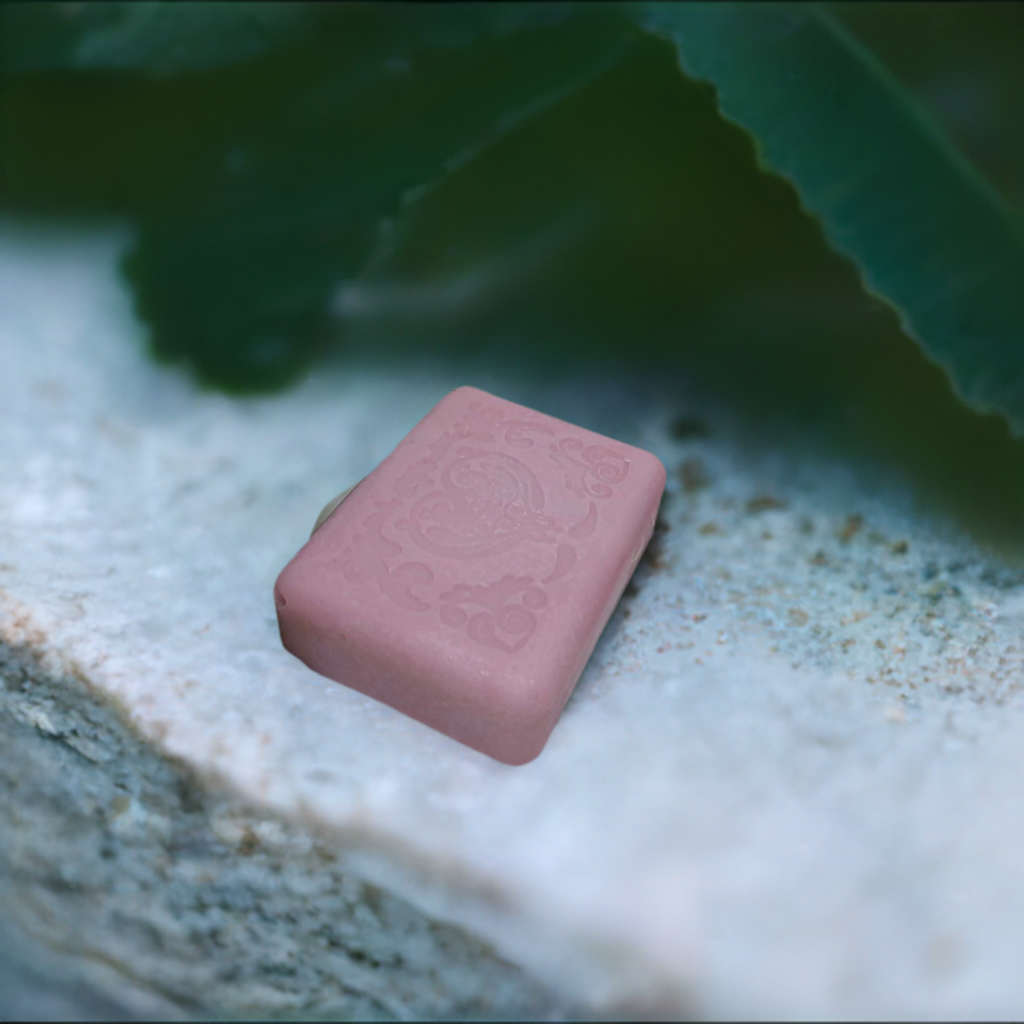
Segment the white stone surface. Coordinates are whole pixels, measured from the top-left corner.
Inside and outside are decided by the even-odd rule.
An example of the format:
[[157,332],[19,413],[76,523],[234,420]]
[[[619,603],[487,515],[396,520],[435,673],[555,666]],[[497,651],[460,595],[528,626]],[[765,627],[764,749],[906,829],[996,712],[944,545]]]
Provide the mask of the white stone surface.
[[[507,958],[595,1012],[760,1016],[1020,1017],[1024,1009],[1024,705],[1022,690],[1024,581],[914,501],[900,481],[787,438],[782,442],[651,379],[528,381],[441,365],[335,367],[280,397],[239,400],[196,390],[182,374],[149,363],[115,261],[125,239],[109,235],[41,236],[7,223],[0,233],[0,630],[7,643],[31,643],[55,666],[75,666],[97,691],[117,701],[153,744],[267,810],[326,829],[365,877],[490,941]],[[323,502],[373,467],[447,389],[466,382],[656,451],[671,471],[663,553],[613,619],[544,755],[524,768],[502,766],[312,673],[279,646],[271,590],[277,572],[304,541]],[[713,427],[708,439],[672,442],[665,426],[679,412],[699,412]],[[686,458],[701,458],[711,483],[684,494],[675,468]],[[757,510],[746,503],[766,494],[786,504]]]

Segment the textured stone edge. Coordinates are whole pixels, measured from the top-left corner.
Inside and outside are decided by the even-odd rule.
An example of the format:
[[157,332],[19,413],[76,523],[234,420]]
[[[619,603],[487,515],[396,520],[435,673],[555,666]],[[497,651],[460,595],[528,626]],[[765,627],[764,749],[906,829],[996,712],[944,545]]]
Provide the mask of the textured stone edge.
[[[436,919],[352,870],[353,856],[343,838],[261,813],[157,749],[137,733],[122,709],[96,694],[83,672],[42,654],[42,640],[22,624],[20,641],[0,636],[0,947],[31,951],[33,975],[70,992],[90,993],[80,1011],[89,1017],[89,1004],[108,1016],[114,1006],[130,1017],[232,1017],[350,1019],[561,1019],[576,1016],[568,999],[505,959],[470,931]],[[14,995],[0,996],[0,1016],[12,1013]]]

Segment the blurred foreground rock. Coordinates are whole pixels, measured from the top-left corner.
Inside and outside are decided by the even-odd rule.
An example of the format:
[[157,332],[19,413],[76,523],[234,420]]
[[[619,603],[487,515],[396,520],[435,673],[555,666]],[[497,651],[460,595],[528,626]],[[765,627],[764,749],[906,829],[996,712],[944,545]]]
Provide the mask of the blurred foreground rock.
[[[1024,575],[985,554],[879,470],[844,464],[807,445],[784,444],[652,379],[510,380],[442,365],[349,367],[325,371],[283,397],[239,400],[197,392],[181,375],[147,363],[116,268],[117,238],[39,238],[7,225],[0,241],[0,1015],[393,1018],[633,1016],[1019,1017],[1024,1010],[1024,697]],[[447,389],[466,382],[656,451],[671,471],[662,533],[611,622],[544,755],[524,768],[503,767],[309,671],[280,648],[270,587],[326,500],[372,468]]]

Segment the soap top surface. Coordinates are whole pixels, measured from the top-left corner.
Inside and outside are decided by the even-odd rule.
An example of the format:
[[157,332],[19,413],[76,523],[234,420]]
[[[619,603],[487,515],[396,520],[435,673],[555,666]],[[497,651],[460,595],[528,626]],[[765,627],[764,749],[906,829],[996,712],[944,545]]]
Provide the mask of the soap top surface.
[[334,628],[339,641],[384,659],[394,672],[410,674],[410,684],[432,688],[439,700],[477,703],[483,713],[505,714],[510,727],[549,733],[651,534],[665,482],[665,467],[649,453],[467,386],[449,393],[327,519],[284,572],[277,586],[292,612]]

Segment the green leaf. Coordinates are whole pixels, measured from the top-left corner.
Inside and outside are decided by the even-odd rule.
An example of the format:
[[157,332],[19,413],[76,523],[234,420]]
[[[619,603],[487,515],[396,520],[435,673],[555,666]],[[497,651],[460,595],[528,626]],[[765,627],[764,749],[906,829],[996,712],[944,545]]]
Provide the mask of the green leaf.
[[316,6],[299,3],[145,2],[123,3],[8,3],[0,6],[0,70],[7,72],[43,71],[56,69],[138,71],[159,76],[195,71],[250,59],[306,36],[317,26]]
[[868,47],[931,114],[954,143],[1019,212],[1024,211],[1024,133],[1018,129],[1024,122],[1024,9],[1018,4],[981,4],[860,2],[832,3],[828,9]]
[[306,38],[323,26],[348,29],[370,20],[391,22],[397,53],[417,34],[419,44],[452,49],[468,46],[484,36],[502,37],[533,27],[553,26],[575,15],[569,3],[526,4],[506,3],[487,8],[445,3],[418,5],[394,4],[389,12],[351,10],[351,5],[296,2],[214,2],[131,0],[80,2],[47,2],[0,3],[0,72],[16,73],[50,71],[134,71],[160,78],[247,61]]
[[670,46],[638,32],[615,61],[551,100],[479,141],[436,181],[405,196],[395,219],[385,225],[368,266],[345,289],[340,309],[347,338],[365,352],[425,346],[465,352],[487,345],[505,350],[500,338],[515,336],[514,359],[520,363],[529,349],[546,368],[624,354],[666,367],[694,348],[693,326],[720,303],[734,304],[747,288],[776,288],[795,277],[817,281],[822,247],[814,222],[802,215],[787,185],[755,167],[748,135],[717,115],[711,88],[680,77]]
[[179,111],[188,112],[224,102],[220,127],[209,131],[211,144],[176,162],[158,198],[142,212],[136,246],[125,263],[140,314],[152,326],[154,351],[163,359],[190,361],[205,381],[234,391],[279,387],[304,370],[323,344],[332,298],[342,282],[358,273],[371,253],[380,219],[396,210],[404,192],[442,174],[450,162],[499,129],[502,120],[537,108],[615,56],[625,38],[636,31],[613,11],[503,7],[464,14],[455,8],[399,9],[378,5],[355,10],[305,45],[255,65],[182,82]]
[[1004,201],[947,140],[883,65],[824,9],[794,5],[686,4],[627,6],[639,24],[676,45],[681,68],[688,76],[714,84],[721,113],[754,135],[762,165],[793,182],[806,209],[820,219],[830,244],[856,262],[866,287],[895,306],[906,331],[948,372],[960,396],[976,410],[1002,412],[1019,436],[1024,435],[1024,235]]

